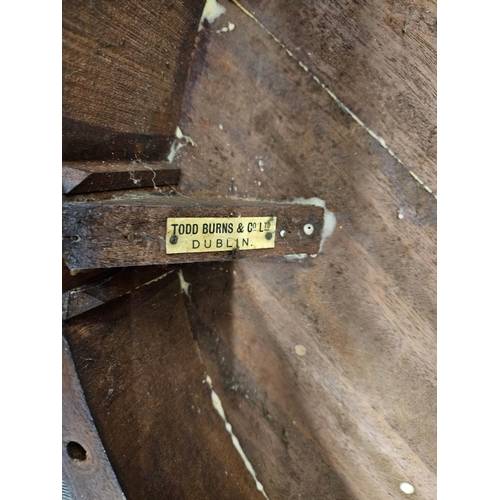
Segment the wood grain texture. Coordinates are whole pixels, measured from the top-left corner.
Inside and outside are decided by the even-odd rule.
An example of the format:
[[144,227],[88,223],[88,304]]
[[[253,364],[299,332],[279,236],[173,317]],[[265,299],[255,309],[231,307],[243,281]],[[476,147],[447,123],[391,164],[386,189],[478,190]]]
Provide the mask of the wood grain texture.
[[183,91],[204,2],[171,0],[166,2],[157,0],[113,2],[100,1],[64,0],[63,5],[63,160],[133,159],[137,157],[152,160],[165,159],[177,125]]
[[[64,203],[63,208],[63,250],[66,263],[70,269],[80,269],[145,265],[156,265],[186,262],[232,260],[236,258],[261,257],[306,253],[318,254],[323,224],[323,208],[309,205],[272,203],[245,199],[189,198],[179,196],[163,197],[148,197],[107,200],[97,203]],[[165,238],[167,217],[239,217],[277,217],[275,248],[219,252],[167,254]],[[303,230],[305,223],[314,226],[314,232],[307,236]],[[285,238],[278,236],[282,229],[286,234]]]
[[416,173],[432,190],[436,191],[436,121],[437,99],[436,76],[436,2],[432,0],[386,0],[380,1],[360,0],[354,1],[342,0],[333,2],[320,0],[305,3],[294,0],[283,0],[272,2],[257,0],[242,0],[241,3],[309,69],[309,74],[315,75],[350,109],[373,131],[382,138],[407,167]]
[[82,499],[123,500],[125,498],[107,457],[94,424],[84,397],[67,342],[63,337],[62,348],[62,461],[64,482],[71,495],[71,498]]
[[84,285],[94,279],[98,279],[101,277],[105,278],[117,271],[110,269],[97,269],[77,271],[70,271],[62,258],[62,291],[63,293],[73,288],[76,288]]
[[64,333],[69,342],[89,406],[113,467],[128,500],[185,499],[217,498],[222,500],[247,499],[262,500],[262,496],[232,443],[223,421],[213,407],[204,366],[187,320],[177,273],[171,273],[163,278],[71,319],[65,323]]
[[62,194],[76,194],[116,190],[133,189],[171,185],[177,184],[180,176],[180,170],[164,162],[108,162],[102,161],[100,162],[63,162],[62,171]]
[[[294,262],[245,260],[223,265],[198,264],[184,269],[184,277],[191,285],[190,321],[215,388],[221,398],[228,417],[270,498],[289,499],[293,498],[383,500],[405,498],[398,485],[405,480],[415,486],[413,498],[430,500],[436,496],[436,202],[383,147],[338,106],[258,25],[232,4],[226,3],[227,13],[200,39],[184,101],[180,127],[196,141],[198,149],[182,149],[175,161],[184,173],[177,190],[186,196],[225,195],[236,186],[239,196],[279,199],[317,196],[336,209],[337,227],[318,258]],[[231,33],[216,33],[229,20],[237,26]],[[294,350],[297,345],[305,346],[306,354],[300,357]]]
[[69,287],[64,291],[62,299],[63,304],[62,311],[63,321],[78,315],[113,299],[129,293],[133,290],[137,289],[165,276],[166,273],[170,272],[166,266],[144,266],[140,267],[106,269],[103,274],[92,277],[73,287]]

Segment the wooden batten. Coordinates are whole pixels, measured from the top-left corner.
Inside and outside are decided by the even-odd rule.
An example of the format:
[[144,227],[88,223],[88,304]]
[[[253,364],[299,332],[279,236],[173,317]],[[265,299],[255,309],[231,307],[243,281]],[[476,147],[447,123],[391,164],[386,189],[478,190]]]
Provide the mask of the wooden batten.
[[[137,199],[107,200],[99,202],[66,202],[63,207],[63,252],[69,269],[81,269],[153,265],[216,260],[221,261],[250,256],[266,256],[318,254],[323,226],[323,208],[309,205],[228,199],[190,199],[173,196],[139,198]],[[174,219],[193,219],[188,229],[180,228],[178,233],[167,236],[167,221]],[[185,253],[175,253],[176,245],[183,244],[189,235]],[[214,224],[213,219],[222,221],[226,224]],[[264,222],[269,220],[267,230]]]
[[78,378],[66,338],[62,338],[62,381],[63,385],[62,396],[62,430],[63,452],[62,457],[63,479],[63,499],[65,491],[70,498],[100,498],[108,500],[123,500],[124,496],[105,451],[93,421]]
[[140,161],[114,162],[63,162],[62,173],[62,194],[77,194],[115,190],[174,185],[178,183],[180,175],[180,168],[175,168],[165,162],[144,162]]

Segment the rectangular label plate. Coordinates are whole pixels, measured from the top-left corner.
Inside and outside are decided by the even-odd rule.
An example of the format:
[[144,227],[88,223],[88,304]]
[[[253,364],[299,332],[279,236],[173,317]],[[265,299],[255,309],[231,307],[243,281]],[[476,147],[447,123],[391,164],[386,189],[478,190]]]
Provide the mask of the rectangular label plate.
[[166,253],[171,254],[249,250],[275,248],[276,217],[209,217],[207,218],[167,218],[166,227]]

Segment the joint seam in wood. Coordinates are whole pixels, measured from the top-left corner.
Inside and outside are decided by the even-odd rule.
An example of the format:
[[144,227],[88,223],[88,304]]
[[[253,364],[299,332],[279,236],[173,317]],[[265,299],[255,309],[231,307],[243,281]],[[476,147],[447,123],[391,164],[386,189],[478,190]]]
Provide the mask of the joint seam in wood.
[[244,452],[238,439],[233,432],[231,424],[228,421],[225,415],[221,400],[214,390],[210,376],[209,377],[208,373],[205,380],[210,388],[212,405],[224,422],[226,431],[229,433],[233,445],[243,461],[246,468],[255,482],[258,491],[268,500],[269,498],[265,491],[263,486],[257,478],[256,473],[250,461]]
[[312,78],[322,89],[326,91],[336,104],[362,127],[367,131],[369,135],[377,141],[397,162],[401,164],[420,185],[437,200],[437,196],[431,188],[425,184],[423,180],[400,159],[388,146],[385,140],[374,132],[324,84],[320,80],[317,76],[310,72],[309,68],[304,64],[270,31],[250,12],[236,0],[231,0],[241,11],[253,20],[279,45],[283,48],[286,52],[305,72],[310,73]]

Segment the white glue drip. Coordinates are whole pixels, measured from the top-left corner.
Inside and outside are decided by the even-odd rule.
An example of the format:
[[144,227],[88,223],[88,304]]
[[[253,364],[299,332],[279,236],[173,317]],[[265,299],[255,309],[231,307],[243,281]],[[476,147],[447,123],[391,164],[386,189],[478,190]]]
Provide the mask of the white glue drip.
[[202,15],[199,26],[199,30],[201,30],[203,26],[203,22],[206,20],[211,24],[219,17],[226,12],[226,8],[223,6],[217,3],[217,0],[206,0],[205,6]]
[[301,253],[299,254],[290,254],[284,255],[284,258],[287,260],[300,260],[305,258],[309,255],[306,253]]
[[[332,235],[336,226],[336,218],[333,212],[327,209],[325,200],[315,197],[311,198],[296,198],[291,201],[284,200],[282,201],[274,201],[275,204],[296,204],[317,206],[323,208],[324,216],[321,238],[318,253],[321,253],[325,240]],[[309,254],[303,253],[298,254],[294,253],[282,256],[287,260],[298,260],[306,258]],[[253,197],[247,197],[244,199],[251,201],[263,201]],[[311,254],[311,257],[315,258],[319,254]],[[237,200],[237,198],[227,197],[231,199]],[[286,232],[282,235],[282,236],[286,235]]]
[[323,208],[324,212],[324,220],[319,250],[318,253],[322,252],[323,245],[325,241],[328,237],[332,235],[336,225],[336,219],[334,213],[327,209],[325,200],[316,197],[307,199],[303,198],[298,198],[294,199],[292,203],[317,206]]
[[213,389],[211,378],[207,375],[206,380],[211,390],[211,398],[213,406],[223,420],[227,431],[230,434],[232,442],[242,459],[247,469],[252,476],[256,484],[257,490],[261,492],[267,500],[269,500],[269,498],[264,490],[263,486],[258,480],[256,476],[255,470],[242,449],[238,439],[233,433],[231,424],[227,421],[223,407],[220,399]]
[[403,482],[400,484],[400,488],[403,493],[410,495],[414,493],[415,492],[415,488],[410,484],[406,482]]
[[[136,290],[144,286],[147,286],[156,282],[162,279],[174,271],[168,271],[168,272],[158,277],[140,285],[134,288],[134,290]],[[130,291],[126,293],[130,293],[133,291]]]
[[180,270],[178,272],[180,287],[182,292],[190,299],[191,299],[189,289],[191,285],[184,279],[183,272],[184,271]]
[[167,157],[167,162],[172,163],[178,151],[183,147],[189,144],[196,147],[196,144],[190,136],[184,135],[179,127],[177,127],[175,133],[176,138],[173,142],[170,149],[169,153]]
[[229,32],[234,30],[235,26],[233,23],[229,22],[227,27],[225,26],[221,28],[222,29],[216,31],[216,33],[225,33],[229,31]]

